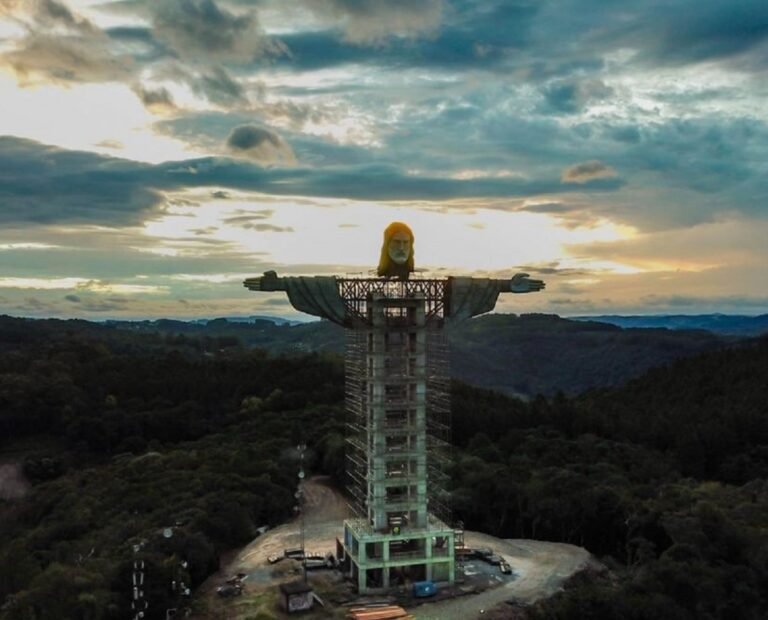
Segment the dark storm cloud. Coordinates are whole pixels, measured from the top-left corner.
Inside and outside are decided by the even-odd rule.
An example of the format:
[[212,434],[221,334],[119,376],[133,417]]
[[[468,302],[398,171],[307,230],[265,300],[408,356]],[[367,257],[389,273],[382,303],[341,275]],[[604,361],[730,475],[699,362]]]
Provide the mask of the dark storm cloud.
[[226,104],[245,101],[245,91],[243,87],[237,80],[233,78],[225,68],[218,66],[213,68],[208,72],[196,77],[187,79],[196,93],[205,97],[210,101],[215,103]]
[[[619,130],[632,136],[631,141],[624,143],[620,149],[613,149],[596,138],[595,143],[600,150],[612,150],[611,161],[622,170],[651,173],[666,186],[675,186],[705,193],[719,193],[726,190],[735,192],[730,201],[742,203],[733,207],[740,208],[763,201],[768,189],[763,163],[768,155],[768,126],[758,120],[710,117],[706,118],[676,119],[634,127],[620,126]],[[617,129],[609,125],[596,128],[596,132],[615,139]]]
[[720,0],[698,3],[693,8],[690,3],[680,2],[653,7],[664,11],[654,23],[649,19],[631,35],[633,40],[642,38],[646,43],[642,56],[653,62],[681,64],[734,57],[754,49],[768,40],[768,4],[761,0],[744,0],[737,2]]
[[150,109],[163,110],[172,110],[176,108],[172,95],[166,88],[160,88],[152,89],[138,85],[133,89],[146,107]]
[[[443,12],[440,28],[427,37],[373,46],[350,45],[333,30],[291,33],[280,38],[291,53],[279,61],[295,69],[313,69],[351,63],[401,67],[474,68],[489,70],[516,70],[519,78],[540,82],[559,77],[591,75],[604,67],[604,55],[621,50],[637,51],[635,62],[647,64],[690,64],[703,61],[740,59],[745,69],[765,69],[768,65],[768,53],[760,53],[760,47],[768,38],[768,5],[762,0],[751,0],[735,3],[730,0],[711,0],[693,5],[687,0],[659,0],[633,4],[604,2],[600,0],[563,0],[557,3],[457,0],[447,5]],[[569,112],[580,104],[577,90],[562,84],[545,91],[554,109]],[[380,31],[374,40],[386,39],[386,19],[379,23],[369,16],[369,28]],[[356,3],[361,15],[374,4],[387,11],[393,3],[372,1]],[[327,12],[330,3],[313,1],[309,8]],[[746,62],[742,57],[751,53]],[[357,43],[366,41],[364,36]]]
[[582,162],[569,167],[564,170],[561,177],[563,182],[581,184],[595,179],[615,177],[617,172],[609,166],[597,160]]
[[206,63],[228,61],[248,61],[265,54],[281,52],[280,46],[266,37],[258,22],[256,12],[251,10],[239,14],[231,13],[212,0],[162,0],[164,1],[147,3],[146,8],[151,17],[154,37],[172,49],[182,58],[196,60]]
[[43,145],[30,140],[6,136],[0,138],[0,221],[44,223],[63,221],[137,223],[146,212],[160,205],[161,197],[141,180],[151,172],[151,166],[129,161],[101,156],[93,153],[65,150]]
[[470,31],[447,28],[433,38],[388,45],[381,47],[369,48],[350,45],[338,40],[333,32],[303,32],[281,37],[291,55],[275,60],[279,67],[298,70],[313,70],[345,64],[365,64],[399,68],[422,67],[460,69],[479,68],[492,70],[502,64],[507,57],[507,48],[495,47],[484,47]]
[[310,0],[304,3],[307,9],[342,26],[344,39],[352,43],[361,44],[377,43],[393,35],[404,37],[413,37],[432,32],[440,25],[443,8],[443,0],[388,0],[384,3],[380,0]]
[[255,161],[266,164],[275,163],[293,163],[295,159],[293,152],[288,144],[277,134],[265,128],[252,125],[243,125],[235,128],[227,138],[226,145],[230,152],[237,155],[246,157]]
[[237,150],[248,150],[260,146],[265,143],[270,143],[274,146],[279,146],[280,140],[278,136],[269,130],[259,127],[248,125],[235,128],[227,139],[227,145],[231,148]]
[[[33,141],[6,136],[0,138],[0,221],[49,223],[66,221],[126,223],[137,222],[162,206],[161,192],[198,187],[219,187],[281,195],[318,196],[378,200],[445,199],[465,197],[522,196],[566,191],[558,178],[531,180],[508,178],[482,178],[467,180],[407,175],[397,166],[372,165],[320,168],[263,168],[248,162],[229,159],[204,158],[153,165],[41,145]],[[615,190],[622,185],[617,179],[598,179],[585,185],[591,191]]]
[[92,31],[96,30],[94,26],[86,19],[74,13],[66,6],[53,0],[36,0],[35,5],[39,21],[51,24],[62,24],[75,30]]
[[569,114],[580,112],[591,102],[608,99],[613,93],[612,89],[599,80],[585,80],[567,79],[556,81],[547,85],[542,92],[549,109],[557,113]]

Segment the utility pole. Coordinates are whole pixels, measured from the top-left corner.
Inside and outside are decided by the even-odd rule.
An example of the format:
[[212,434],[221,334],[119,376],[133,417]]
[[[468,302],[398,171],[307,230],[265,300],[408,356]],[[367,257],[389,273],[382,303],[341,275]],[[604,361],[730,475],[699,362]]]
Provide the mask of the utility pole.
[[304,517],[305,508],[303,482],[305,477],[304,466],[304,458],[306,447],[306,443],[301,443],[297,445],[299,457],[298,488],[296,495],[298,503],[298,509],[300,516],[300,531],[302,558],[303,579],[307,583],[306,555],[305,542],[305,515]]

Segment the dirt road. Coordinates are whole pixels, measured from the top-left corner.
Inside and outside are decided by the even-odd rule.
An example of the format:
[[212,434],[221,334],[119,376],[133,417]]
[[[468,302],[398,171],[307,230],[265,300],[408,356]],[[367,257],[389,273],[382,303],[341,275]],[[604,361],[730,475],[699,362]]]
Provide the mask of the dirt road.
[[[305,547],[308,552],[335,552],[335,539],[343,534],[342,520],[351,516],[344,497],[332,487],[328,477],[315,477],[304,482],[302,486],[305,498],[304,511]],[[301,546],[301,519],[297,518],[292,521],[267,532],[245,547],[234,559],[228,570],[233,573],[240,572],[250,573],[255,569],[264,568],[270,555],[282,555],[285,548],[296,548]]]
[[529,603],[553,595],[571,575],[587,565],[590,555],[585,549],[568,544],[516,539],[504,540],[480,533],[467,531],[464,536],[468,547],[490,547],[505,558],[514,571],[515,579],[481,593],[435,603],[429,603],[411,610],[417,620],[468,620],[480,617],[482,612],[508,600],[514,599],[524,603]]

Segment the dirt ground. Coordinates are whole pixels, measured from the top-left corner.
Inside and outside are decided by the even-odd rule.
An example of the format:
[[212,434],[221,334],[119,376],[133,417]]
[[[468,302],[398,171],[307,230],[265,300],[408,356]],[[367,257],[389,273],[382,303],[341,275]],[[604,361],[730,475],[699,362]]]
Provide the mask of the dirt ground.
[[[468,547],[490,547],[511,565],[514,574],[507,577],[496,577],[494,586],[479,593],[420,605],[409,610],[418,620],[467,620],[481,617],[486,610],[510,600],[529,603],[551,595],[559,589],[568,577],[587,565],[591,557],[585,549],[567,544],[528,540],[504,540],[480,533],[466,531],[465,540]],[[288,618],[277,611],[276,584],[300,578],[299,562],[285,560],[273,565],[266,562],[269,555],[283,555],[283,549],[301,547],[301,522],[298,518],[263,534],[231,557],[222,560],[222,570],[207,581],[197,596],[206,611],[192,617],[200,619],[243,620],[257,617]],[[325,478],[317,477],[303,483],[306,500],[304,520],[306,552],[335,552],[336,538],[342,536],[342,520],[350,515],[344,499]],[[216,588],[227,577],[241,572],[247,574],[243,596],[224,600],[216,596]],[[344,588],[337,572],[319,571],[310,573],[309,581],[321,593]],[[310,614],[302,614],[301,618],[344,618],[344,610],[321,609]]]

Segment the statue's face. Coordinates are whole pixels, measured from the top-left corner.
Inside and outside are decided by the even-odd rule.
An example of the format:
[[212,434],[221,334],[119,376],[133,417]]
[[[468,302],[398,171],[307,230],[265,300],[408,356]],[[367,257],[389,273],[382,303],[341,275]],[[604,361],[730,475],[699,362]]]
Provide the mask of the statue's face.
[[399,265],[405,264],[407,262],[411,252],[411,243],[409,235],[404,232],[396,232],[390,239],[388,245],[388,255],[393,262]]

